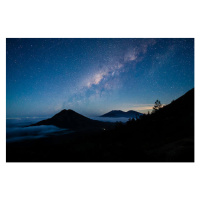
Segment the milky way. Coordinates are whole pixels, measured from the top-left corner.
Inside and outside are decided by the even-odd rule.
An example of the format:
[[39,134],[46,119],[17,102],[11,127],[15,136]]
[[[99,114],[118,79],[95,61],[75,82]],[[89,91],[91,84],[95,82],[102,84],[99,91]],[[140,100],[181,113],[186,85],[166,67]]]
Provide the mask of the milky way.
[[159,99],[163,104],[167,104],[182,95],[190,89],[194,87],[194,39],[94,39],[73,39],[7,39],[6,44],[6,65],[7,113],[7,117],[44,116],[49,116],[63,109],[72,109],[82,114],[89,116],[97,116],[114,109],[127,111],[132,109],[141,112],[145,112],[150,111],[156,99]]

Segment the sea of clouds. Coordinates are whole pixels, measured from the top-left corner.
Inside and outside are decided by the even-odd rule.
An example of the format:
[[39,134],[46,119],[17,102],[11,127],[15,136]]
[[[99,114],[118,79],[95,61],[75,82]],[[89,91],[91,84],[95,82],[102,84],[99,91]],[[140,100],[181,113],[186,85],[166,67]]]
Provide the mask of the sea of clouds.
[[114,117],[116,118],[112,117],[90,117],[90,119],[101,121],[108,122],[114,122],[112,123],[117,122],[119,122],[120,121],[124,123],[128,121],[129,119],[130,118],[120,117]]
[[26,126],[37,122],[43,120],[40,118],[41,119],[35,118],[19,118],[15,119],[7,119],[6,122],[6,142],[12,142],[30,139],[34,139],[38,138],[47,137],[53,135],[59,134],[59,135],[68,133],[73,132],[67,129],[62,129],[52,125],[43,125],[39,126],[25,127]]
[[[37,126],[25,127],[27,126],[34,123],[38,122],[44,119],[45,118],[17,118],[13,119],[7,119],[6,122],[6,143],[20,141],[30,139],[34,139],[56,135],[67,134],[73,132],[72,130],[59,128],[55,126],[51,125],[45,125]],[[121,117],[121,118],[101,117],[90,117],[91,119],[100,121],[109,122],[118,122],[120,121],[124,123],[128,121],[128,118]]]

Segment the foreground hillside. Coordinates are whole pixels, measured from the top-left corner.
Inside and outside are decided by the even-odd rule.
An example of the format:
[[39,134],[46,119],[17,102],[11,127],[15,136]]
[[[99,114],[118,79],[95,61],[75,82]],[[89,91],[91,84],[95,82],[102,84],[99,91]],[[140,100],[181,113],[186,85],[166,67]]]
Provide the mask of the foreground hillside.
[[144,115],[139,119],[135,121],[134,119],[129,121],[125,124],[117,123],[115,130],[97,131],[81,131],[61,136],[55,136],[40,139],[21,142],[17,142],[12,144],[7,144],[6,151],[6,158],[7,162],[21,161],[27,162],[31,161],[32,162],[38,161],[39,162],[89,162],[167,162],[194,162],[194,88],[184,95],[171,103],[152,114],[148,115]]

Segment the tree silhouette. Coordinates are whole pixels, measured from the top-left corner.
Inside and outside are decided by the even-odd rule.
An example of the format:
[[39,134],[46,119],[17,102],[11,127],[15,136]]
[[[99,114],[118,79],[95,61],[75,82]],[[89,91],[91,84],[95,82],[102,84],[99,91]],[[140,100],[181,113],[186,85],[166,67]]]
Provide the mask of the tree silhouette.
[[159,110],[162,106],[161,102],[158,100],[157,99],[153,108],[154,112],[155,111]]

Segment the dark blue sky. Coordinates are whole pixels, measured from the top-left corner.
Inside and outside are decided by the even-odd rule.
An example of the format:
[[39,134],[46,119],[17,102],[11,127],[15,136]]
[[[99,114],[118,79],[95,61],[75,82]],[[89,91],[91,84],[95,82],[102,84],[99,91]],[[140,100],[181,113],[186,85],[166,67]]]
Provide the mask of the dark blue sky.
[[194,39],[181,39],[6,39],[6,89],[7,117],[23,117],[50,116],[58,112],[62,109],[72,109],[86,116],[97,116],[114,109],[127,111],[128,110],[135,110],[141,112],[146,112],[152,108],[156,99],[159,99],[164,105],[179,97],[194,87]]

